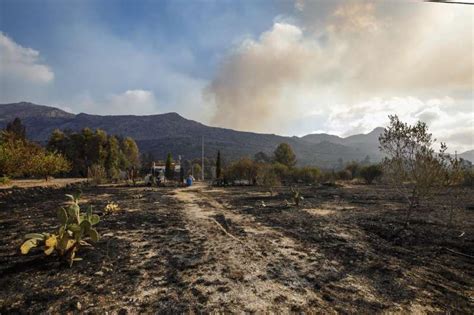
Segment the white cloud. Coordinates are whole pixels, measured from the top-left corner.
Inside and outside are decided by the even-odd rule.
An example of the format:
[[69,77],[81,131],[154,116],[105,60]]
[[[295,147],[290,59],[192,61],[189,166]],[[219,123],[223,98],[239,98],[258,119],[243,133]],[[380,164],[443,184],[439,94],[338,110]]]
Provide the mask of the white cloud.
[[40,53],[36,50],[24,47],[18,44],[0,31],[0,80],[2,81],[14,79],[19,80],[23,80],[31,83],[40,84],[50,83],[54,78],[54,74],[48,65],[41,64],[40,57]]

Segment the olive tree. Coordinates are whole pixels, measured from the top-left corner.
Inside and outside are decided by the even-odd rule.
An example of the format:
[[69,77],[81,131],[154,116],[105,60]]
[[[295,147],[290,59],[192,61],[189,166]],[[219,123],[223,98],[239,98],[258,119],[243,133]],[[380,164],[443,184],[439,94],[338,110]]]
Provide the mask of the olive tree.
[[275,161],[284,165],[291,168],[291,167],[295,166],[296,162],[296,156],[292,148],[289,144],[285,143],[280,143],[274,152],[274,159]]
[[43,150],[36,155],[32,157],[33,162],[34,166],[31,171],[35,176],[42,177],[47,181],[49,177],[55,175],[59,173],[64,173],[70,170],[71,168],[70,162],[66,159],[60,154],[55,152],[50,152]]
[[433,145],[436,141],[428,131],[427,125],[423,122],[419,121],[414,125],[409,125],[403,122],[396,116],[389,116],[390,124],[379,137],[380,149],[386,156],[382,163],[384,175],[388,182],[398,189],[407,200],[408,204],[406,219],[407,225],[413,210],[417,209],[422,201],[433,193],[435,189],[443,184],[443,162],[445,158],[446,145],[442,143],[439,153],[435,152]]

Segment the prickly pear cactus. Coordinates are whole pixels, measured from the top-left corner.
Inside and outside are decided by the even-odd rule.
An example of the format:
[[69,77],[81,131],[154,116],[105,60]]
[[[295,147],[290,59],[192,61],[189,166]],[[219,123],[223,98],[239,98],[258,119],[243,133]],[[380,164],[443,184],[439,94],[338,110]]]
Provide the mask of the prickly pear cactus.
[[293,186],[291,189],[292,194],[292,198],[296,206],[299,207],[301,201],[305,199],[304,198],[298,189],[295,189]]
[[74,261],[82,260],[76,257],[76,253],[81,245],[90,246],[86,239],[90,239],[93,243],[99,241],[99,235],[94,226],[99,223],[100,217],[96,214],[92,213],[91,205],[85,213],[81,212],[79,201],[80,195],[65,195],[71,199],[71,203],[66,207],[62,207],[57,210],[57,215],[60,226],[57,234],[41,233],[33,233],[25,235],[26,241],[20,246],[21,254],[27,254],[33,248],[43,245],[45,254],[50,255],[56,251],[59,255],[68,259],[71,267]]

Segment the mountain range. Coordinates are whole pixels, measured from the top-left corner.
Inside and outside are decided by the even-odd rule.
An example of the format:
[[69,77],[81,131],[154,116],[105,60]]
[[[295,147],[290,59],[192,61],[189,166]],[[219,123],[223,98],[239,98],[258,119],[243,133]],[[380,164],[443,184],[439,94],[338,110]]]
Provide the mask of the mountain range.
[[[202,139],[204,139],[205,157],[215,158],[218,149],[226,162],[240,157],[247,156],[251,157],[256,153],[261,151],[270,155],[280,143],[286,142],[291,145],[295,152],[299,165],[314,165],[326,168],[331,168],[339,166],[343,163],[354,160],[358,161],[369,158],[373,162],[380,160],[382,156],[378,149],[378,137],[384,128],[377,128],[367,134],[359,134],[344,138],[327,134],[311,134],[301,137],[286,137],[273,134],[262,134],[208,126],[185,118],[176,113],[171,113],[141,116],[127,115],[114,116],[108,115],[72,114],[57,108],[25,102],[20,103],[0,104],[0,128],[4,128],[8,122],[16,117],[20,118],[26,127],[28,138],[41,143],[45,143],[54,129],[77,131],[87,127],[94,129],[100,128],[111,134],[134,137],[141,152],[150,152],[158,159],[164,159],[167,153],[171,152],[175,157],[180,155],[185,159],[200,158],[201,154]],[[470,151],[471,158],[474,153]]]

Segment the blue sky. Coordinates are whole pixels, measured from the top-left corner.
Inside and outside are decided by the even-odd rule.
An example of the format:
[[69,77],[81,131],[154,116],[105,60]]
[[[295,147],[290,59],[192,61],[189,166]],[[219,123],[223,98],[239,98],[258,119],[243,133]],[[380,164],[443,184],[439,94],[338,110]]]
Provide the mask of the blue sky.
[[327,132],[343,135],[365,132],[386,123],[388,114],[397,114],[407,121],[425,120],[439,139],[452,143],[451,147],[459,150],[473,149],[473,6],[428,3],[420,1],[341,1],[294,0],[268,1],[264,0],[210,1],[133,1],[129,0],[81,1],[0,0],[0,103],[26,101],[60,107],[69,111],[103,114],[152,114],[172,111],[207,124],[244,130],[292,135],[300,135],[313,132]]
[[[138,6],[136,1],[2,1],[0,27],[4,34],[21,46],[32,48],[40,53],[40,60],[49,66],[54,73],[54,84],[39,88],[31,87],[31,102],[52,102],[77,112],[84,110],[91,112],[108,113],[109,108],[90,108],[83,104],[89,98],[96,100],[130,90],[140,89],[153,91],[154,95],[160,102],[159,112],[178,111],[175,93],[181,93],[170,86],[173,77],[178,76],[180,86],[195,85],[211,79],[217,62],[222,54],[233,45],[233,40],[257,34],[271,26],[273,18],[285,3],[238,1],[140,1]],[[7,102],[24,97],[15,91],[5,91]]]

